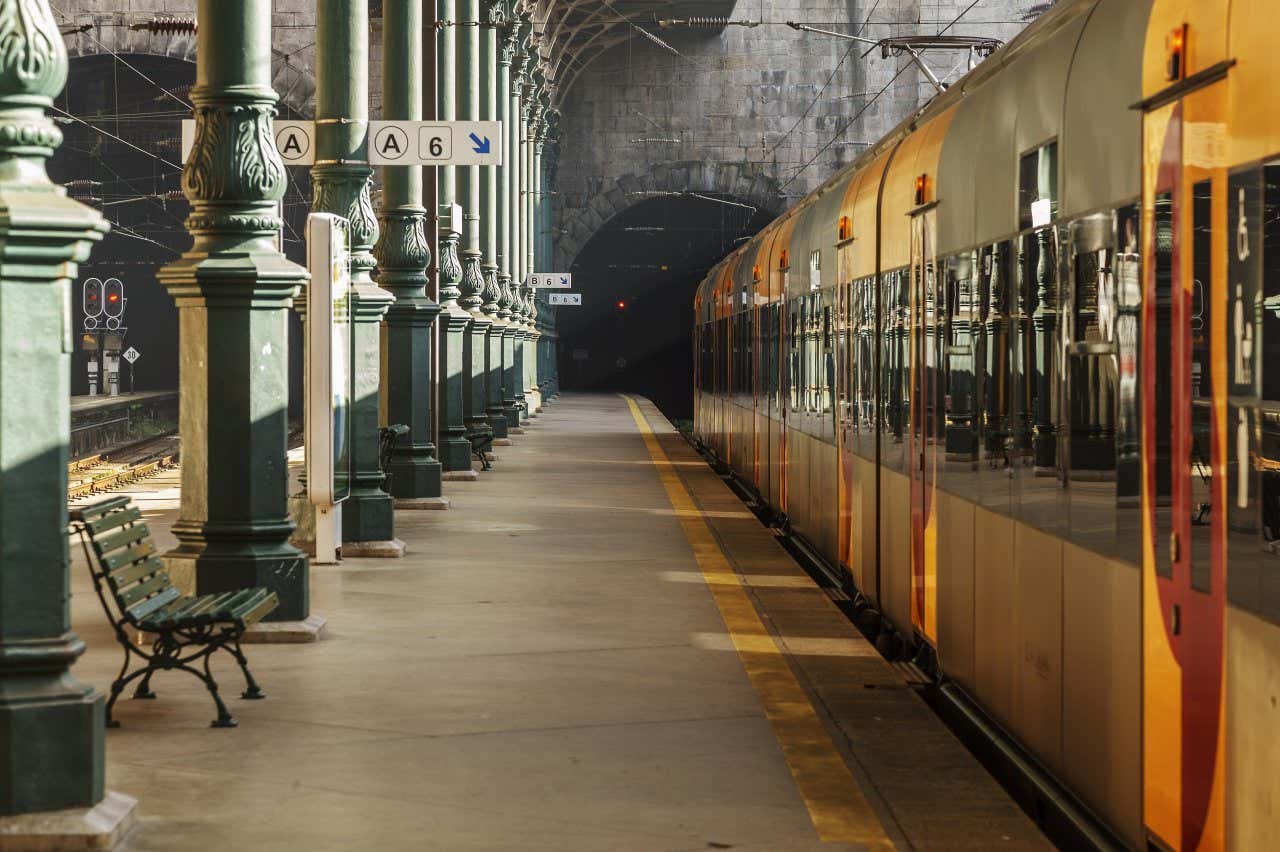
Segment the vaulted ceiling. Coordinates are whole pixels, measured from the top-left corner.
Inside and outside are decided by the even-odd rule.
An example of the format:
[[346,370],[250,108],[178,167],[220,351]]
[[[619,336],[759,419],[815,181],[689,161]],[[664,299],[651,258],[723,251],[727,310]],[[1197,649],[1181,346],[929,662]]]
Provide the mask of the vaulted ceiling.
[[535,32],[541,35],[540,51],[554,91],[553,102],[558,104],[580,74],[599,56],[630,38],[638,28],[651,33],[660,32],[659,20],[711,17],[729,18],[738,0],[525,0],[524,7],[532,12]]

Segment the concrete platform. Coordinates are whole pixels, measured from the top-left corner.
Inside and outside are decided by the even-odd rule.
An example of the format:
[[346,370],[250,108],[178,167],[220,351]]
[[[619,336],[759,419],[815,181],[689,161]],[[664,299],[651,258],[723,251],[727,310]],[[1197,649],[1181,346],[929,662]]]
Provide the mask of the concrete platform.
[[[139,799],[134,850],[683,850],[1047,849],[1049,844],[733,496],[647,402],[633,410],[622,396],[564,396],[478,481],[447,488],[450,512],[398,511],[396,534],[409,545],[403,560],[359,559],[312,569],[313,609],[329,619],[323,639],[307,645],[254,645],[246,650],[268,700],[242,702],[237,670],[228,655],[214,665],[239,728],[210,730],[213,707],[198,680],[178,672],[155,677],[155,701],[121,700],[114,714],[123,727],[107,732],[107,786]],[[82,564],[74,569],[73,624],[89,647],[73,674],[106,690],[121,661]],[[136,499],[164,547],[172,545],[178,475],[172,471],[137,485]]]
[[101,409],[130,406],[138,404],[151,403],[168,400],[177,400],[177,391],[149,391],[133,393],[123,393],[113,396],[102,394],[95,396],[71,396],[70,401],[70,407],[73,415]]

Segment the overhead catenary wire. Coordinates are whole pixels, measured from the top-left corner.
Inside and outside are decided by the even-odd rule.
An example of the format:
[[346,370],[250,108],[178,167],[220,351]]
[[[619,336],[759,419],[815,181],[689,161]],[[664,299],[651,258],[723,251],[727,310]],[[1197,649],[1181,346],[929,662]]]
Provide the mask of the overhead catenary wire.
[[[805,110],[793,125],[774,145],[767,153],[771,155],[786,141],[805,120],[834,80],[847,60],[856,48],[857,42],[853,42],[838,63],[825,83]],[[865,31],[866,27],[870,24],[870,20],[879,7],[880,0],[876,1],[858,31],[858,35]]]
[[[787,182],[781,186],[779,190],[784,190],[792,184],[826,152],[870,106],[876,102],[897,80],[907,69],[913,67],[913,63],[902,66],[886,84],[850,118],[844,123],[832,138],[795,172]],[[939,31],[937,35],[943,35],[958,23],[961,19],[982,0],[973,0],[970,4],[955,17],[952,21]]]

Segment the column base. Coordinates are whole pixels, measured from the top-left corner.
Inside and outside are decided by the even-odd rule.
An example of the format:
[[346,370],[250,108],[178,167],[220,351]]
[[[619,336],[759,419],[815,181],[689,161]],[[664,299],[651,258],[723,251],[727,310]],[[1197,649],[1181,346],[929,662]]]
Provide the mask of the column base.
[[[495,438],[492,445],[502,447],[513,446],[513,441],[509,438]],[[490,454],[490,459],[494,459],[497,457]]]
[[107,791],[101,801],[89,808],[73,808],[0,817],[0,848],[8,852],[48,852],[66,850],[113,850],[124,840],[136,822],[137,799],[122,793]]
[[305,644],[319,641],[327,624],[327,619],[321,615],[313,613],[301,621],[260,622],[250,627],[244,634],[241,641],[245,644]]
[[430,459],[401,459],[392,461],[389,472],[392,496],[398,505],[400,500],[432,499],[441,497],[441,481],[442,464],[431,457]]
[[442,496],[438,497],[408,498],[398,498],[394,500],[394,509],[399,510],[445,510],[450,508],[451,502],[449,498]]
[[443,478],[445,482],[473,482],[478,481],[479,475],[477,471],[473,469],[466,470],[448,471],[444,473]]
[[341,553],[344,558],[403,558],[406,551],[406,544],[401,540],[397,538],[388,540],[343,542]]
[[515,427],[508,430],[509,435],[514,435],[518,436],[526,434],[526,430],[522,427]]
[[273,621],[286,621],[304,618],[309,609],[309,560],[305,553],[291,545],[281,544],[253,548],[251,543],[246,552],[227,552],[227,542],[220,542],[217,551],[212,545],[202,550],[198,544],[183,544],[161,556],[174,585],[185,595],[201,595],[257,587],[266,587],[276,592],[280,602],[278,608],[266,618]]
[[379,489],[359,487],[343,504],[342,519],[342,538],[345,548],[347,544],[365,542],[386,542],[394,539],[394,514],[392,497]]
[[492,429],[495,439],[500,440],[506,439],[508,432],[508,420],[504,411],[491,409],[486,418],[488,426]]
[[446,482],[448,472],[467,471],[471,469],[471,446],[469,441],[464,438],[446,438],[442,442],[440,448],[440,458],[443,472],[447,475],[443,477]]

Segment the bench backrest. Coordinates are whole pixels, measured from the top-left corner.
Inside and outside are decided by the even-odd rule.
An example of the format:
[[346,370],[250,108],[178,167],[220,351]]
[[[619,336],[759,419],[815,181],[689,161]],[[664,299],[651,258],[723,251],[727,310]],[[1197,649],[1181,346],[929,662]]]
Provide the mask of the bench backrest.
[[132,507],[128,497],[114,497],[88,506],[71,508],[69,514],[75,528],[87,541],[92,552],[89,567],[101,598],[105,589],[114,601],[117,613],[113,614],[102,599],[110,619],[136,625],[148,616],[179,599],[182,594],[172,584],[138,509]]

